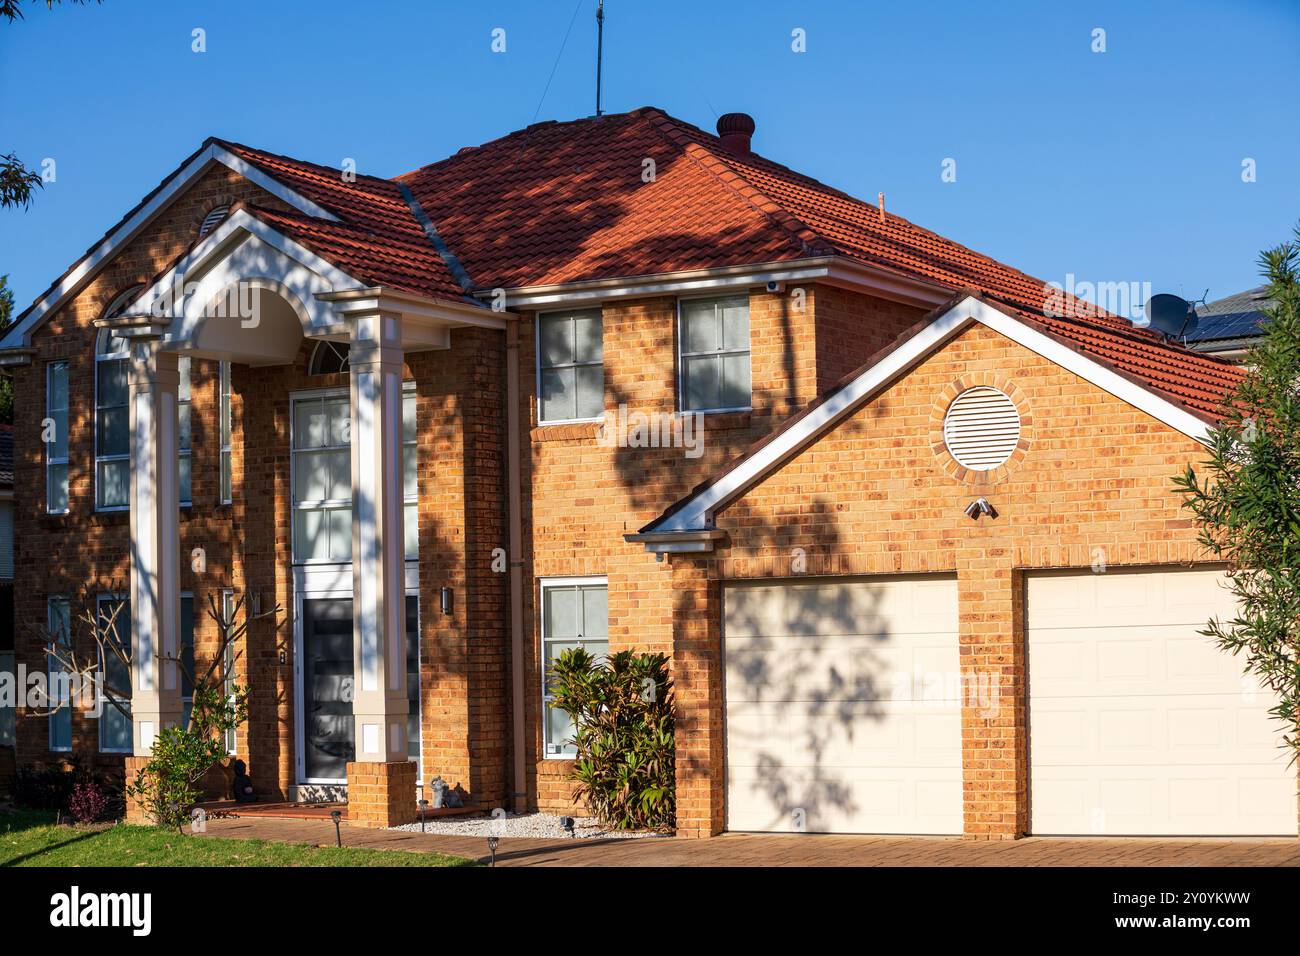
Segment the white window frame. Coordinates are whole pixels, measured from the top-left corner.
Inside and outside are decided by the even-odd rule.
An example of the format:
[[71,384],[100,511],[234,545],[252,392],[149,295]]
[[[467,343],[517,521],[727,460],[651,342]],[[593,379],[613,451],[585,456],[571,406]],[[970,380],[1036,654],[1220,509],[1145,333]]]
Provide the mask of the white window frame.
[[[352,507],[355,489],[351,489],[347,501],[297,502],[293,497],[296,487],[297,450],[294,446],[296,422],[295,404],[301,400],[309,401],[315,399],[345,398],[349,400],[349,416],[351,415],[350,400],[350,389],[344,388],[318,389],[290,392],[290,473],[291,511],[296,513],[301,504],[306,509]],[[405,560],[409,561],[418,559],[419,541],[418,522],[419,481],[418,442],[418,418],[414,437],[408,441],[401,435],[401,455],[404,456],[407,448],[416,449],[417,459],[416,468],[417,478],[416,491],[410,495],[406,493],[403,476],[403,507],[416,504],[416,554],[405,554]],[[316,558],[298,560],[294,557],[291,563],[299,565],[317,564],[334,565],[350,565],[352,559]],[[403,381],[403,404],[408,397],[415,399],[418,417],[418,398],[415,381]],[[295,554],[294,523],[291,514],[291,556]],[[330,448],[335,451],[347,446],[339,446]],[[399,466],[404,467],[399,456]]]
[[232,445],[233,426],[231,384],[231,363],[223,360],[220,365],[218,390],[219,404],[219,492],[221,504],[233,504],[233,468]]
[[[296,554],[296,515],[299,510],[340,510],[345,507],[351,509],[355,491],[349,485],[349,497],[345,499],[300,502],[296,500],[298,456],[300,450],[296,449],[296,404],[301,401],[343,398],[349,400],[349,420],[351,415],[350,404],[350,391],[347,387],[291,392],[289,408],[290,498],[291,563],[295,565],[327,564],[334,565],[351,565],[352,557],[342,559],[326,557],[297,559]],[[350,456],[350,444],[345,446],[331,446],[319,450],[348,450]]]
[[547,691],[546,658],[546,646],[549,640],[546,621],[546,599],[548,590],[577,587],[596,587],[603,586],[606,590],[606,599],[608,608],[608,579],[604,574],[594,576],[554,577],[539,578],[539,590],[538,613],[540,639],[539,670],[542,707],[541,716],[542,757],[547,760],[574,760],[574,754],[549,752],[549,745],[546,739],[546,713],[550,706],[550,696]]
[[[192,364],[189,356],[181,354],[178,358],[177,430],[178,485],[179,507],[187,508],[192,506],[193,488],[193,427],[192,404]],[[188,460],[190,468],[189,496],[179,496],[183,489],[179,479],[179,463],[182,458]],[[182,448],[181,443],[181,407],[189,408],[189,433],[187,437],[188,444]],[[182,399],[182,395],[188,396]]]
[[[605,380],[603,309],[598,307],[585,309],[555,310],[538,314],[535,323],[535,393],[537,397],[537,417],[539,426],[601,422],[605,419],[604,400]],[[578,362],[546,367],[550,369],[600,366],[602,383],[602,409],[600,415],[593,417],[557,419],[543,418],[542,378],[542,349],[541,330],[544,319],[560,316],[567,316],[571,318],[582,313],[593,313],[599,316],[601,323],[601,353],[602,357],[600,362]]]
[[[94,352],[95,366],[93,404],[93,449],[94,469],[93,473],[94,489],[94,511],[99,512],[117,512],[129,510],[129,501],[122,505],[100,505],[100,480],[99,463],[107,462],[129,462],[129,424],[128,427],[128,451],[122,454],[100,455],[98,440],[98,422],[100,407],[98,383],[99,384],[101,363],[121,361],[125,363],[128,376],[130,356],[129,344],[122,340],[122,351],[100,354],[100,338],[113,342],[114,337],[110,329],[102,329],[95,342]],[[129,422],[130,395],[128,382],[126,403],[121,407],[127,408]]]
[[[14,747],[16,743],[16,704],[8,704],[0,703],[0,746]],[[15,650],[2,650],[0,654],[0,674],[16,675],[15,656]]]
[[[187,590],[180,593],[181,607],[186,600],[190,600],[190,636],[192,657],[196,654],[197,638],[197,628],[196,605],[193,592]],[[177,679],[181,689],[181,695],[183,726],[188,728],[189,720],[186,712],[192,713],[193,701],[193,686],[189,696],[184,695],[184,677],[178,666]],[[178,653],[183,660],[185,648],[183,628],[178,635]],[[197,673],[197,663],[193,669]]]
[[[106,747],[104,743],[103,730],[105,723],[104,717],[111,710],[115,715],[117,712],[104,694],[102,681],[97,683],[99,717],[97,732],[97,744],[101,754],[133,754],[133,744],[123,748]],[[119,601],[124,602],[128,623],[132,612],[130,596],[122,593],[107,592],[96,595],[95,607],[96,621],[100,620],[100,606],[106,602]],[[128,671],[128,678],[135,676]],[[134,695],[134,687],[132,686],[132,699]],[[120,611],[117,620],[121,620]]]
[[[58,429],[62,429],[65,454],[58,458],[51,454],[52,443],[45,442],[46,468],[45,510],[47,514],[61,515],[70,513],[70,436],[69,431],[71,396],[70,387],[70,370],[68,361],[47,362],[46,369],[46,417],[54,423],[56,440],[59,434]],[[64,509],[54,509],[50,508],[53,469],[60,465],[64,467],[63,488]],[[62,368],[65,381],[63,390],[66,404],[61,408],[56,408],[51,405],[51,398],[53,394],[52,377],[55,370]],[[61,412],[62,418],[61,423],[58,416]]]
[[[677,407],[679,414],[705,414],[752,411],[753,404],[752,325],[750,310],[750,298],[747,290],[736,294],[732,294],[679,297],[676,303],[676,323]],[[749,343],[744,352],[749,360],[750,384],[750,400],[743,406],[691,409],[686,408],[685,375],[685,361],[686,357],[733,354],[741,354],[741,349],[719,349],[712,352],[685,352],[682,305],[686,302],[717,301],[743,298],[745,302]]]
[[[419,555],[419,517],[418,504],[419,500],[418,407],[419,400],[414,381],[403,382],[403,411],[408,396],[413,399],[414,428],[412,438],[407,441],[403,427],[400,455],[403,471],[404,534],[409,533],[407,526],[410,522],[407,517],[409,505],[415,505],[414,516],[415,554],[407,554],[404,540],[404,559],[409,560],[417,560]],[[412,492],[408,493],[405,487],[405,458],[408,448],[415,457],[416,486]]]
[[[72,710],[71,701],[61,701],[63,708],[48,716],[48,751],[57,753],[71,752],[73,748]],[[72,640],[71,630],[72,622],[71,606],[67,597],[60,595],[47,595],[47,625],[51,638],[55,637],[55,626],[53,614],[53,608],[56,603],[62,603],[66,608],[66,624],[68,631],[63,637],[69,645]],[[66,720],[68,724],[68,746],[55,746],[55,720]],[[47,653],[46,658],[47,681],[54,670],[54,658]],[[53,703],[47,697],[47,707]]]
[[[235,650],[233,644],[228,644],[223,652],[222,668],[222,683],[226,693],[226,701],[234,707],[235,699],[232,686],[237,682]],[[232,615],[235,604],[235,591],[229,588],[221,589],[221,612],[224,618],[233,624]],[[226,753],[232,757],[237,754],[237,727],[231,727],[225,732]],[[241,612],[246,612],[248,608],[241,608]]]

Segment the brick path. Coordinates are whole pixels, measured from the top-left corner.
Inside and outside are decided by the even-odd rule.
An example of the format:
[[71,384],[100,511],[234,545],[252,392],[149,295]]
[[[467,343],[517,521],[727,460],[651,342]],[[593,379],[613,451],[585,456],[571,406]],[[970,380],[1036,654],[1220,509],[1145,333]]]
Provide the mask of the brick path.
[[[497,852],[498,866],[942,866],[946,865],[1033,866],[1234,866],[1300,866],[1300,840],[1192,839],[1187,840],[1030,838],[1013,841],[970,841],[957,838],[729,834],[715,839],[575,840],[502,839]],[[427,835],[402,831],[369,830],[342,825],[343,845],[420,852],[438,852],[486,860],[488,851],[485,838]],[[334,844],[334,830],[330,821],[238,818],[208,821],[209,836],[307,843]]]

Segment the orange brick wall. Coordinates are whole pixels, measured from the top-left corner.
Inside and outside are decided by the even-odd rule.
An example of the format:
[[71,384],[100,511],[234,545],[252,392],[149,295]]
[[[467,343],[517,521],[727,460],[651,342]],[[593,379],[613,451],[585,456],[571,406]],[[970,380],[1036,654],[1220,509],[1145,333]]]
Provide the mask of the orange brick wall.
[[[1023,573],[1036,568],[1089,568],[1100,558],[1108,566],[1162,565],[1203,560],[1192,526],[1171,490],[1170,476],[1205,453],[1199,444],[983,326],[971,327],[718,515],[717,522],[730,536],[714,555],[674,559],[658,578],[682,587],[677,624],[677,691],[684,724],[715,729],[721,719],[712,673],[720,652],[720,615],[713,606],[701,616],[702,596],[727,578],[792,578],[794,549],[804,549],[807,576],[955,572],[958,580],[960,657],[963,674],[994,673],[1001,703],[996,717],[962,709],[965,829],[972,838],[1023,835],[1028,824]],[[992,384],[1011,391],[1023,417],[1022,450],[986,482],[955,469],[942,446],[942,415],[950,396],[974,384]],[[722,761],[711,733],[678,734],[680,832],[716,832],[723,824],[717,793]],[[966,504],[984,494],[1000,513],[996,520],[971,521],[963,512]]]
[[[525,620],[530,622],[527,665],[527,726],[536,778],[529,792],[543,809],[573,810],[568,761],[542,758],[540,647],[539,578],[602,575],[608,576],[610,649],[635,648],[673,654],[672,617],[676,595],[667,568],[641,547],[624,542],[623,534],[637,530],[818,394],[819,384],[842,367],[856,367],[916,320],[919,310],[827,288],[808,286],[799,297],[793,289],[780,294],[750,293],[750,319],[753,407],[749,413],[706,414],[703,455],[688,459],[679,448],[606,448],[596,442],[596,424],[537,425],[535,321],[521,319],[521,423],[530,430],[524,442],[525,538],[532,565]],[[677,408],[676,298],[665,297],[608,303],[602,308],[606,412],[625,404],[630,411],[671,412]],[[823,304],[836,325],[826,346],[820,324]]]
[[[127,512],[94,512],[94,321],[121,291],[148,279],[167,266],[196,238],[203,216],[215,206],[243,200],[281,209],[285,204],[220,165],[199,179],[32,337],[36,353],[30,364],[13,369],[15,396],[15,606],[16,660],[31,669],[43,669],[46,661],[38,638],[29,628],[45,624],[47,596],[63,595],[72,599],[74,616],[81,610],[78,600],[88,584],[98,591],[127,588],[129,520]],[[197,651],[216,646],[216,628],[204,612],[209,594],[231,575],[232,508],[219,504],[218,363],[193,360],[191,369],[192,415],[192,507],[181,510],[181,553],[188,556],[195,547],[204,548],[207,570],[201,577],[191,573],[188,561],[182,563],[181,587],[194,595]],[[45,514],[45,478],[41,423],[45,415],[45,366],[52,361],[69,362],[69,515],[53,516]],[[124,756],[98,753],[98,722],[73,713],[73,749],[89,765],[120,772]],[[45,718],[19,714],[17,759],[20,766],[48,758],[48,722]]]

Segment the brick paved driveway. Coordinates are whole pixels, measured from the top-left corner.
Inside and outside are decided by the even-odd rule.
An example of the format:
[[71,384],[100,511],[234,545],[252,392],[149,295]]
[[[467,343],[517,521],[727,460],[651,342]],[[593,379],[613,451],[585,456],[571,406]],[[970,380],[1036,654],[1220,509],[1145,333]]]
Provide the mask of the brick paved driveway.
[[[605,841],[502,839],[497,854],[498,866],[1010,866],[1300,866],[1300,841],[1289,839],[1092,839],[1030,838],[1014,841],[969,841],[958,838],[730,834],[709,840],[667,838]],[[439,852],[487,860],[486,839],[355,828],[343,825],[342,834],[344,845],[419,852]],[[334,827],[328,820],[232,818],[208,821],[208,836],[255,838],[291,842],[334,844]]]

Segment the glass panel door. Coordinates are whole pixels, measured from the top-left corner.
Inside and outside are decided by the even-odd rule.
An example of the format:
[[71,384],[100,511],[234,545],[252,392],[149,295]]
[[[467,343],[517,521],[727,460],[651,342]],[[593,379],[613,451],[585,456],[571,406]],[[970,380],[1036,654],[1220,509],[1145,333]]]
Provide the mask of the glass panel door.
[[[353,715],[353,628],[351,599],[304,599],[302,619],[303,702],[303,731],[304,774],[307,781],[345,780],[347,762],[355,759],[355,723]],[[412,595],[405,598],[408,710],[407,743],[409,759],[419,762],[420,752],[418,597]]]
[[352,603],[350,599],[303,600],[302,640],[304,773],[307,780],[342,780],[346,778],[346,763],[355,759],[353,704],[353,634]]

